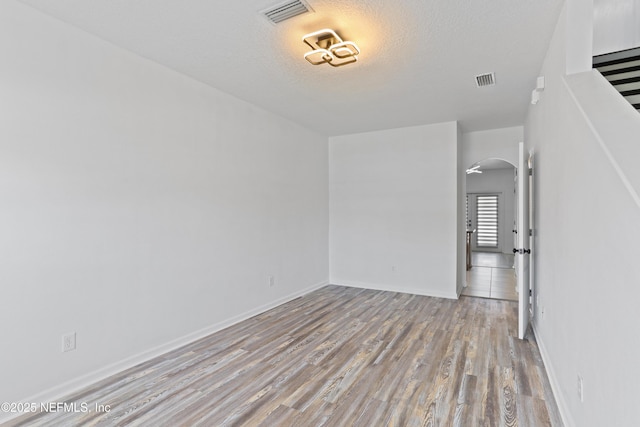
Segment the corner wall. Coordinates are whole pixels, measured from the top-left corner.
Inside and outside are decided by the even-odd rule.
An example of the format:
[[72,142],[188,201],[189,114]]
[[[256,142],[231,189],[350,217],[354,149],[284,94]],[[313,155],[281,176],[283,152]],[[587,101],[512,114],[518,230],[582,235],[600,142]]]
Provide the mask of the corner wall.
[[[120,49],[12,0],[0,2],[0,121],[0,245],[2,296],[0,303],[3,349],[0,355],[0,401],[16,402],[55,398],[68,391],[277,304],[328,282],[328,158],[326,138],[260,109]],[[77,350],[62,354],[62,334],[77,331]],[[267,276],[275,277],[275,285],[270,288]]]
[[476,162],[488,159],[500,159],[508,162],[517,168],[518,162],[518,144],[523,141],[524,133],[524,129],[522,126],[503,128],[463,133],[463,144],[462,153],[463,165],[465,170]]
[[458,192],[459,182],[458,158],[460,149],[457,122],[445,123],[334,137],[329,139],[330,193],[330,283],[450,298],[457,298],[457,290],[461,282],[458,255],[462,242],[457,242],[460,233]]
[[[636,164],[640,154],[640,115],[594,71],[567,76],[567,63],[576,54],[567,50],[572,44],[566,25],[578,21],[566,7],[560,18],[541,72],[545,76],[546,87],[538,104],[530,107],[525,125],[525,142],[535,153],[536,222],[534,228],[536,254],[535,287],[539,300],[534,315],[533,324],[557,400],[567,427],[628,426],[637,424],[637,416],[632,409],[637,405],[637,380],[640,376],[640,343],[637,330],[640,271],[636,266],[638,257],[637,244],[640,239],[640,206],[636,197],[640,182]],[[580,401],[577,391],[578,375],[584,379],[584,402]]]
[[592,0],[594,8],[593,33],[593,55],[599,55],[632,48],[640,47],[640,0]]

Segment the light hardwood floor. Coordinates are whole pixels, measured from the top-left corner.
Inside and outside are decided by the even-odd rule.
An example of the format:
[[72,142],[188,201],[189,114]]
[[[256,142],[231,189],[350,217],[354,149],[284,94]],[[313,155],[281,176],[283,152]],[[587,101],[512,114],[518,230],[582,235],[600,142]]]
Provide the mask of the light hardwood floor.
[[512,302],[468,297],[452,300],[398,293],[333,286],[327,286],[184,347],[109,378],[64,400],[93,408],[97,404],[110,406],[110,412],[66,413],[44,413],[33,418],[14,421],[8,425],[49,426],[275,426],[562,426],[535,340],[531,332],[526,340],[517,339],[516,304]]

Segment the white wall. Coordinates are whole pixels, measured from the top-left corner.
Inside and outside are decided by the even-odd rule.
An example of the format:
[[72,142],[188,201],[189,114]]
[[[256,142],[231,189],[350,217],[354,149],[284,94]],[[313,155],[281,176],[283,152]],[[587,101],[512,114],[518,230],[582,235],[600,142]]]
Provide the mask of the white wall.
[[593,26],[593,54],[596,55],[618,51],[638,47],[640,47],[640,0],[593,0],[594,5]]
[[514,192],[515,186],[514,178],[515,174],[515,168],[506,169],[484,170],[482,174],[473,174],[467,175],[467,193],[496,193],[500,194],[499,203],[499,251],[511,254],[514,247],[514,235],[511,231],[514,229],[515,211],[515,196]]
[[330,283],[455,298],[458,278],[456,273],[459,229],[458,219],[458,131],[456,122],[380,131],[329,138],[330,188]]
[[[525,126],[525,142],[535,151],[537,220],[534,225],[536,240],[535,291],[539,298],[533,323],[549,374],[568,427],[629,426],[637,424],[637,415],[633,409],[637,405],[640,351],[637,302],[640,298],[640,270],[636,267],[638,256],[637,243],[640,239],[640,207],[637,195],[640,184],[640,176],[634,164],[640,156],[640,146],[634,143],[640,134],[640,116],[595,70],[565,77],[566,61],[571,55],[566,49],[567,23],[577,20],[568,9],[562,12],[541,73],[546,77],[546,88],[539,103],[530,107]],[[577,391],[577,375],[584,377],[584,402],[580,402]]]
[[462,152],[463,164],[465,169],[480,161],[488,159],[500,159],[508,162],[515,166],[518,164],[518,144],[523,141],[523,126],[503,128],[463,133],[463,139]]
[[566,54],[564,60],[566,73],[570,74],[582,72],[592,69],[593,41],[594,0],[565,0],[565,7],[567,14],[573,18],[565,23],[566,40],[564,42],[566,46]]
[[[326,138],[47,17],[13,0],[0,2],[0,201],[0,260],[2,347],[0,354],[0,401],[27,401],[33,398],[57,397],[72,388],[328,282],[328,155]],[[61,335],[76,330],[78,350],[62,354]],[[268,275],[275,275],[275,286],[269,288]]]

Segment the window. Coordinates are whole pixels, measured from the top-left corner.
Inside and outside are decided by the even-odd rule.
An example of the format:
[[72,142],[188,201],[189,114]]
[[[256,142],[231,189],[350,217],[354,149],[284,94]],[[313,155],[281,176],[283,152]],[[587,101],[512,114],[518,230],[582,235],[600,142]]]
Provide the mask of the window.
[[498,248],[498,195],[477,195],[476,204],[476,243],[477,247],[488,248]]

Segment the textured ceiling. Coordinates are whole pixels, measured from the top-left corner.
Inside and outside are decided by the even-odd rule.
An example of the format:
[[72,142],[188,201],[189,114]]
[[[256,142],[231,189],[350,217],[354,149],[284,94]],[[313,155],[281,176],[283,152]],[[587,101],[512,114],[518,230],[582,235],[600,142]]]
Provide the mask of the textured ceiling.
[[[467,131],[522,125],[528,102],[563,1],[557,0],[308,0],[314,11],[272,26],[259,12],[281,0],[136,0],[21,0],[33,7],[122,47],[326,135],[334,135],[458,120]],[[302,59],[307,47],[300,41],[304,34],[326,27],[334,28],[344,39],[356,42],[362,50],[357,63],[338,68],[312,65]],[[477,89],[474,76],[495,71],[497,85]]]

